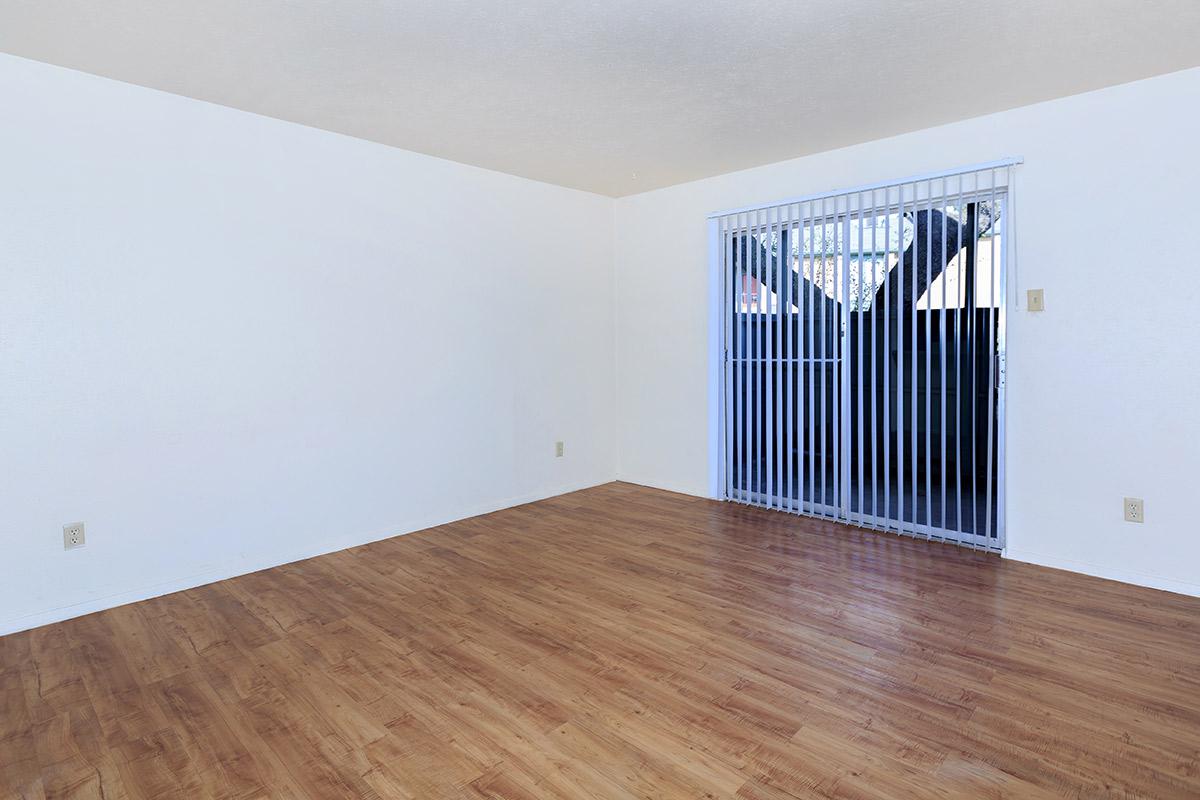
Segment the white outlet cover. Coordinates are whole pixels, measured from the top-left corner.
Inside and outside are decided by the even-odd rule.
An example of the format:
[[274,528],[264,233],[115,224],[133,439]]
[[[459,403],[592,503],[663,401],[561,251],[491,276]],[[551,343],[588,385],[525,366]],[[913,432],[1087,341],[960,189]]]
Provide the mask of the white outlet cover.
[[64,549],[75,549],[86,545],[85,530],[84,522],[78,522],[63,526],[63,541]]
[[1139,523],[1143,523],[1145,519],[1144,506],[1144,500],[1140,498],[1125,497],[1123,501],[1124,513],[1124,520],[1130,522]]

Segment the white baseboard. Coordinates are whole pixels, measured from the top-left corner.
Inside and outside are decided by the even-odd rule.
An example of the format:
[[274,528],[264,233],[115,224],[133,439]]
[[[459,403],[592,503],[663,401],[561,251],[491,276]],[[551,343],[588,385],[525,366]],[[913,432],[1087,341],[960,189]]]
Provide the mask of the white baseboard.
[[332,538],[287,553],[259,554],[240,558],[226,564],[164,581],[144,585],[80,602],[7,619],[0,622],[0,636],[6,635],[215,582],[397,536],[419,531],[460,520],[608,483],[612,478],[581,482],[474,506],[446,515],[415,520],[384,530]]
[[1044,566],[1150,588],[1191,596],[1200,597],[1200,584],[1182,581],[1153,574],[1104,566],[1082,561],[1049,556],[1024,550],[1015,550],[1009,549],[1002,553],[1004,557],[1012,560]]

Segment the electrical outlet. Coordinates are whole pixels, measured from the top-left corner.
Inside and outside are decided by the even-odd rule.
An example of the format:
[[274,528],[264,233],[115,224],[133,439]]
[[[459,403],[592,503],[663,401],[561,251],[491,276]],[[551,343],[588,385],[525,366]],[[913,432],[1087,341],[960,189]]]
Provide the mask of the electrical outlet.
[[555,457],[564,457],[564,441],[557,441],[555,445]]
[[75,549],[84,546],[86,542],[85,537],[85,527],[83,521],[63,526],[63,541],[64,549]]
[[1144,523],[1144,501],[1140,498],[1125,497],[1123,502],[1124,510],[1124,520],[1128,522],[1140,523]]
[[1029,289],[1027,292],[1027,310],[1030,312],[1041,312],[1045,310],[1044,299],[1044,289]]

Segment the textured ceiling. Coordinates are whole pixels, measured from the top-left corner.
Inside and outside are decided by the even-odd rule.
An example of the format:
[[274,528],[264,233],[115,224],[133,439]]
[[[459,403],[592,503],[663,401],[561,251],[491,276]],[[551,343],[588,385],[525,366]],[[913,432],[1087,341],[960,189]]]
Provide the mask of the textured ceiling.
[[1158,74],[1200,65],[1200,0],[753,0],[719,3],[702,0],[409,0],[0,0],[0,51],[500,171],[612,195],[629,194]]

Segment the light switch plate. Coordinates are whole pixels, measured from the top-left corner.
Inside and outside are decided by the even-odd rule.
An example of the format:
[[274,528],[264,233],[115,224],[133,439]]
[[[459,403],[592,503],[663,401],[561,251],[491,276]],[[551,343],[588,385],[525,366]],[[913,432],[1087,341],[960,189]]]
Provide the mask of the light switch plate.
[[1027,310],[1031,312],[1039,312],[1044,311],[1044,289],[1029,289],[1027,292]]

